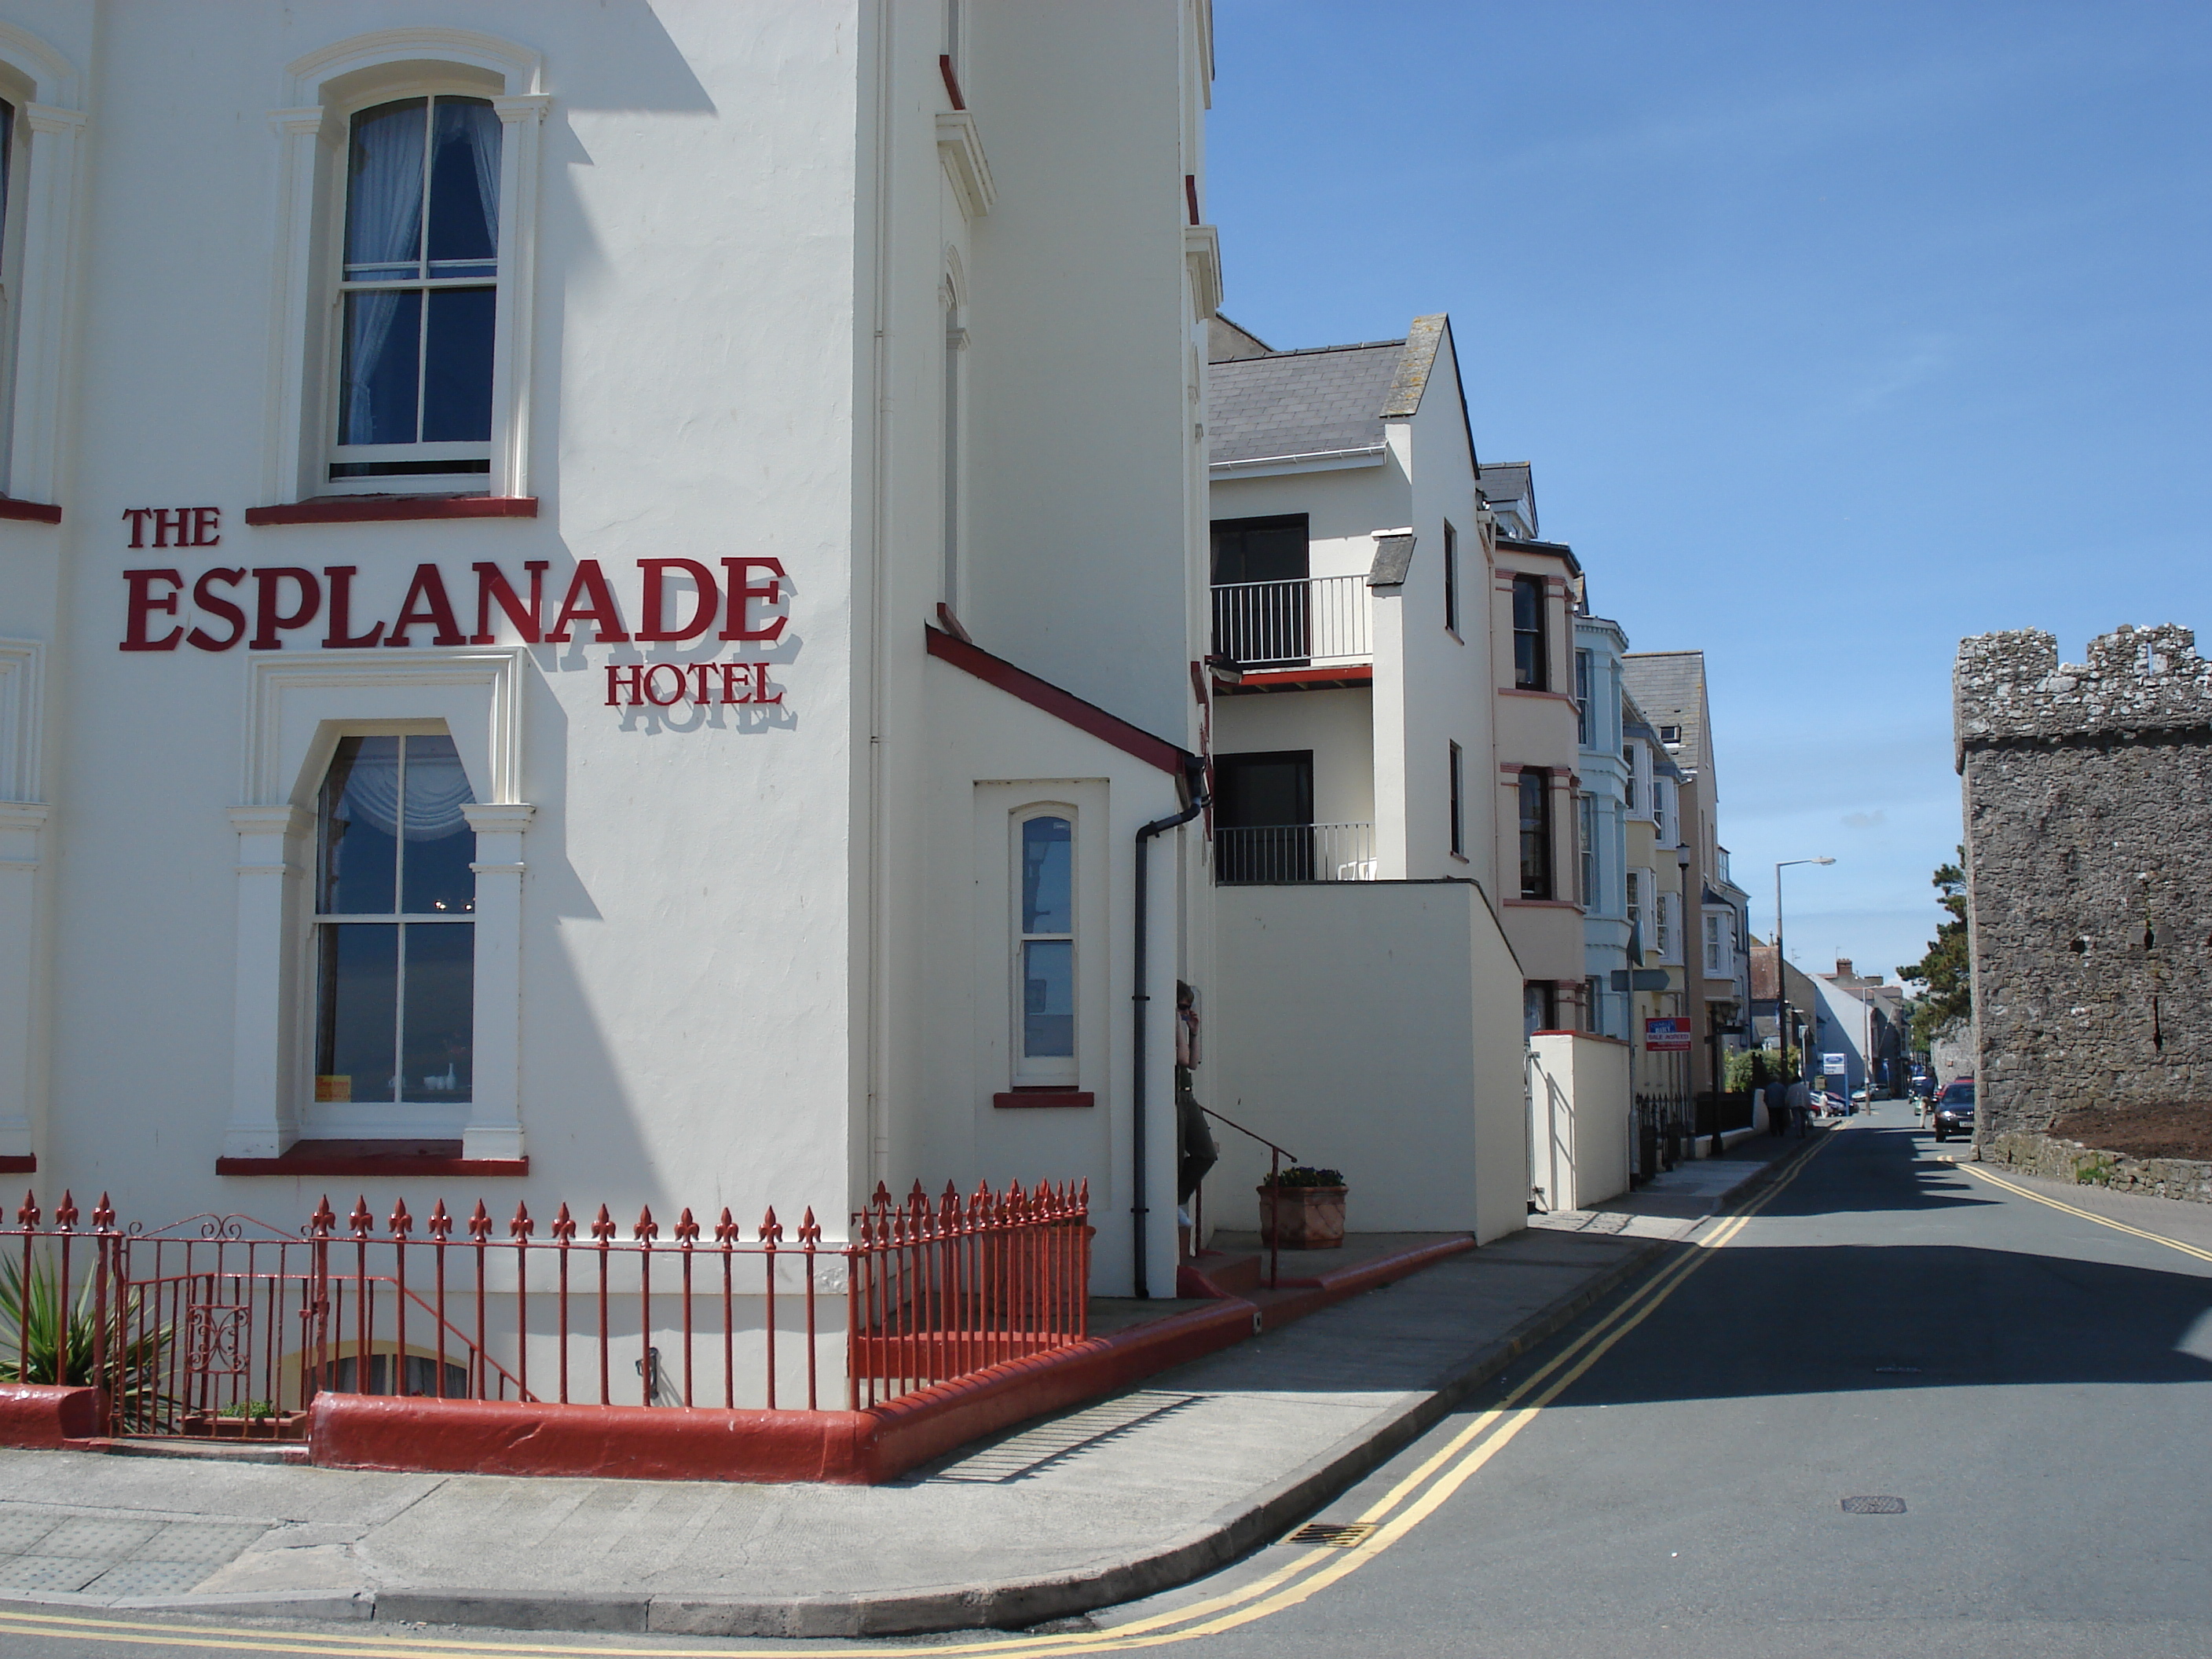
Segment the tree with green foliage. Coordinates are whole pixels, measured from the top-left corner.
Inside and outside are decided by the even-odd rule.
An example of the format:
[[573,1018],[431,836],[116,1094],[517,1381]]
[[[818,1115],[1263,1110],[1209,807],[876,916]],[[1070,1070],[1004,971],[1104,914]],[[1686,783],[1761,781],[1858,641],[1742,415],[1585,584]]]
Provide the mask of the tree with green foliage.
[[1961,862],[1941,864],[1930,880],[1940,894],[1939,903],[1951,919],[1941,922],[1923,958],[1917,963],[1899,965],[1897,971],[1903,980],[1926,988],[1912,1003],[1911,1033],[1914,1048],[1925,1050],[1939,1030],[1954,1020],[1972,1017],[1970,969],[1967,951],[1966,879],[1962,867],[1964,848],[1958,848]]

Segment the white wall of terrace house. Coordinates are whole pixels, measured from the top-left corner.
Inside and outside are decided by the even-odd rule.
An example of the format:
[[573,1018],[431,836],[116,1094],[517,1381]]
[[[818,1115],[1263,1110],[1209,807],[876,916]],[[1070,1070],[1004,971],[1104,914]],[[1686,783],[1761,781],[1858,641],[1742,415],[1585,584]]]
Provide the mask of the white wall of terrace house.
[[[485,0],[456,28],[351,33],[353,11],[155,10],[82,48],[86,103],[101,123],[99,188],[82,196],[77,359],[62,525],[0,526],[47,539],[0,565],[0,637],[40,641],[47,860],[40,870],[42,1098],[31,1115],[40,1186],[112,1192],[135,1218],[241,1208],[291,1225],[326,1186],[362,1189],[380,1215],[399,1196],[672,1210],[815,1206],[834,1234],[874,1179],[1080,1176],[1090,1169],[905,1168],[954,1143],[920,1128],[937,1106],[920,981],[952,958],[929,933],[927,838],[908,832],[945,764],[1006,773],[932,738],[922,629],[940,595],[945,279],[957,265],[973,293],[975,394],[1011,431],[1086,432],[1114,468],[1064,442],[975,452],[972,574],[1003,599],[984,642],[1194,748],[1185,639],[1158,619],[1194,611],[1193,267],[1182,210],[1199,10],[1170,0],[1077,14],[973,6],[975,147],[948,131],[936,7],[684,4],[610,14]],[[268,465],[272,425],[314,400],[281,383],[283,296],[297,265],[331,257],[350,113],[391,93],[419,91],[443,52],[459,94],[502,100],[503,204],[531,232],[501,282],[530,283],[518,467],[536,516],[246,525],[245,509],[288,507],[299,493]],[[478,816],[477,1031],[508,1058],[470,1100],[380,1122],[314,1098],[313,823],[322,764],[340,737],[366,732],[453,737]],[[641,640],[642,560],[690,560],[734,588],[726,558],[775,560],[783,574],[738,611],[762,637]],[[463,1176],[218,1175],[218,1155],[265,1157],[337,1128],[373,1139],[449,1135],[492,1167]],[[738,657],[770,700],[749,707],[610,705],[609,668],[663,666],[664,683]],[[526,601],[542,562],[544,629],[594,566],[620,612],[574,619],[562,642],[534,643],[495,605],[480,623],[473,567],[495,564]],[[305,571],[325,603],[312,622],[264,624],[253,576],[193,592],[205,571],[236,568]],[[130,508],[208,505],[222,538],[192,550],[131,545]],[[465,644],[434,618],[390,635],[424,567],[441,574]],[[949,183],[947,149],[1000,165],[988,246],[973,187]],[[177,568],[176,610],[131,605],[126,569]],[[1023,773],[1100,776],[1079,733]],[[1010,530],[1071,499],[1045,561]],[[54,37],[82,33],[83,9],[52,0],[25,20]],[[332,569],[349,574],[354,647],[333,650]],[[273,648],[200,648],[229,632],[226,594]],[[691,577],[672,568],[664,619],[692,609]],[[1061,639],[1043,620],[1080,611],[1096,644]],[[1156,890],[1179,897],[1176,854],[1161,850]],[[1082,491],[1116,468],[1110,501]]]
[[[1578,753],[1571,676],[1573,661],[1569,584],[1571,556],[1540,544],[1497,543],[1492,588],[1496,744],[1492,784],[1498,839],[1497,873],[1503,921],[1528,981],[1554,987],[1554,1019],[1562,1026],[1571,1024],[1583,979],[1583,938],[1574,838]],[[1524,885],[1521,857],[1523,774],[1540,771],[1548,811],[1548,879]],[[1516,577],[1534,584],[1542,599],[1541,658],[1535,687],[1516,686],[1514,620]]]
[[[1433,330],[1433,356],[1415,407],[1384,423],[1384,452],[1376,465],[1217,480],[1211,493],[1214,520],[1302,514],[1308,518],[1311,576],[1352,581],[1364,608],[1373,683],[1367,691],[1273,693],[1221,698],[1213,740],[1216,752],[1315,746],[1316,821],[1331,821],[1322,795],[1350,805],[1352,794],[1322,781],[1325,769],[1341,776],[1354,751],[1346,745],[1349,698],[1364,701],[1370,722],[1367,744],[1376,876],[1384,879],[1462,878],[1490,882],[1497,826],[1485,803],[1483,781],[1492,745],[1489,693],[1492,644],[1483,608],[1490,574],[1487,538],[1479,516],[1465,410],[1449,328]],[[1409,530],[1414,538],[1403,582],[1375,587],[1365,581],[1376,567],[1378,536]],[[1459,850],[1453,851],[1452,745],[1460,749]],[[1453,595],[1458,628],[1448,626],[1446,547],[1457,565]],[[1315,743],[1285,741],[1305,727],[1298,708],[1310,708]]]
[[[1583,869],[1585,978],[1597,981],[1597,1005],[1585,1012],[1588,1024],[1602,1035],[1626,1039],[1631,1036],[1631,994],[1612,988],[1611,974],[1627,969],[1630,928],[1626,899],[1628,768],[1625,758],[1620,656],[1627,641],[1617,623],[1580,614],[1574,618],[1577,663],[1576,690],[1582,724],[1577,764],[1589,843],[1578,849]],[[1584,827],[1577,824],[1578,843]]]

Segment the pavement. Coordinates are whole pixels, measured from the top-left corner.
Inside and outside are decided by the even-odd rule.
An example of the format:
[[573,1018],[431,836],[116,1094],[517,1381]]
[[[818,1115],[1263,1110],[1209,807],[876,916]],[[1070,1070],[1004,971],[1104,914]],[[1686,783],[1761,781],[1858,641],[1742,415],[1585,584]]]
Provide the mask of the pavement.
[[580,1632],[660,1632],[708,1636],[854,1636],[1036,1625],[1173,1589],[1261,1549],[1413,1443],[1525,1352],[1565,1328],[1802,1146],[1760,1134],[1594,1210],[1533,1217],[1528,1229],[1077,1410],[1022,1425],[882,1487],[757,1486],[367,1473],[216,1458],[0,1450],[0,1602],[301,1620],[362,1620]]

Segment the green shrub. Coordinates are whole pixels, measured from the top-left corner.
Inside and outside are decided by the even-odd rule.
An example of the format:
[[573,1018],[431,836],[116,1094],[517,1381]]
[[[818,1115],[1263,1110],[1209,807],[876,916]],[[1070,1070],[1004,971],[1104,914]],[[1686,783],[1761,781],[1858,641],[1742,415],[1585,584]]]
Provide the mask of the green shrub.
[[1270,1184],[1285,1188],[1319,1188],[1340,1187],[1346,1184],[1342,1172],[1336,1170],[1295,1164],[1264,1179],[1262,1185]]
[[97,1384],[133,1420],[167,1415],[171,1402],[155,1393],[154,1384],[173,1328],[167,1324],[144,1329],[125,1341],[124,1334],[137,1327],[142,1291],[127,1291],[121,1304],[110,1299],[105,1376],[95,1376],[97,1312],[94,1276],[87,1272],[71,1305],[64,1309],[58,1266],[50,1260],[33,1259],[27,1277],[21,1259],[0,1256],[0,1343],[15,1342],[14,1353],[0,1347],[0,1382],[56,1385]]

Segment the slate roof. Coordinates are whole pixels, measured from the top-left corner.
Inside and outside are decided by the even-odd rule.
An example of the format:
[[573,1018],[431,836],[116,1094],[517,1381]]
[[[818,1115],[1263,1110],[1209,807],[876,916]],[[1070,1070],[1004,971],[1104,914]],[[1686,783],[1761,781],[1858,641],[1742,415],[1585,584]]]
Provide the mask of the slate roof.
[[1686,769],[1701,769],[1709,753],[1705,730],[1704,662],[1702,651],[1627,653],[1623,657],[1624,686],[1653,726],[1680,726],[1681,742],[1674,753]]
[[1214,363],[1211,366],[1207,424],[1211,461],[1215,464],[1379,447],[1384,441],[1382,413],[1391,395],[1406,342],[1395,340],[1289,351]]

